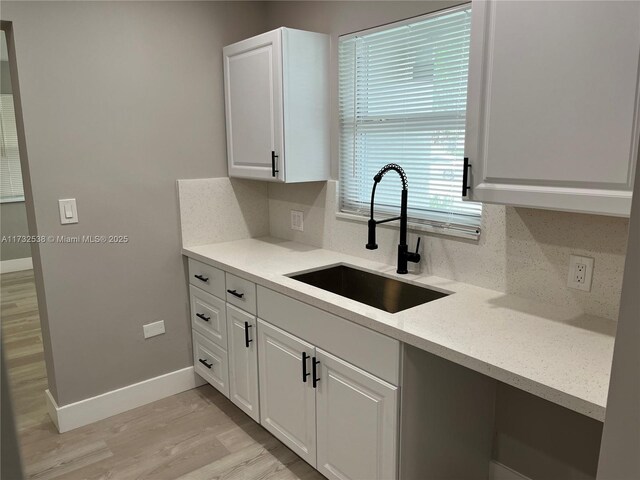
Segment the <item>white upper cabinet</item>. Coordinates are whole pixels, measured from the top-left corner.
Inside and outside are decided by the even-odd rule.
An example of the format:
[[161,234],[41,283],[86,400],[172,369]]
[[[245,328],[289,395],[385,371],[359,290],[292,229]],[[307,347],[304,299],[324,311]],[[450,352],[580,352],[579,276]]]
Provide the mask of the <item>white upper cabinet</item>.
[[467,199],[491,203],[621,216],[629,216],[635,165],[638,154],[638,72],[640,49],[640,2],[581,1],[577,2],[505,1],[473,1],[465,154],[471,167]]
[[290,183],[327,180],[329,176],[329,89],[328,85],[329,39],[328,35],[284,28],[280,28],[223,48],[224,65],[227,148],[229,176]]

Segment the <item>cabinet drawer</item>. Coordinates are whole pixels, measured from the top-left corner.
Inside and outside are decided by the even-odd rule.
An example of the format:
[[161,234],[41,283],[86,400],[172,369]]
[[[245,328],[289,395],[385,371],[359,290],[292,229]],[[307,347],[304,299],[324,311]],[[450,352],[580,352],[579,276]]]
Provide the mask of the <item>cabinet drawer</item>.
[[254,315],[256,314],[256,286],[254,283],[228,273],[226,273],[226,301]]
[[190,286],[191,321],[193,329],[214,342],[223,348],[227,350],[227,328],[225,302],[224,301],[193,286]]
[[188,258],[189,278],[189,282],[194,285],[209,293],[217,296],[223,299],[225,298],[225,284],[224,271],[198,261]]
[[194,366],[195,372],[226,396],[229,397],[228,373],[228,360],[227,351],[209,340],[196,331],[193,331],[193,340]]

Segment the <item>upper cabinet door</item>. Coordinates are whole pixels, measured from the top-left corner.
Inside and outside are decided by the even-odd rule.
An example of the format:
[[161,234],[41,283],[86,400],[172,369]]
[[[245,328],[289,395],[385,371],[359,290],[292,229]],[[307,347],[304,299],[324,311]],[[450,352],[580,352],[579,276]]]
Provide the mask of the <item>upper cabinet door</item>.
[[640,2],[581,1],[576,2],[498,1],[473,1],[465,154],[471,166],[471,188],[467,199],[483,202],[622,216],[629,216],[635,165],[638,154],[638,68],[640,49]]
[[226,121],[229,176],[278,181],[284,181],[284,169],[281,164],[284,160],[283,149],[282,51],[281,44],[281,30],[275,30],[223,48],[224,61]]
[[224,48],[225,95],[228,163],[229,176],[292,183],[328,180],[329,176],[329,47],[329,35],[282,27]]

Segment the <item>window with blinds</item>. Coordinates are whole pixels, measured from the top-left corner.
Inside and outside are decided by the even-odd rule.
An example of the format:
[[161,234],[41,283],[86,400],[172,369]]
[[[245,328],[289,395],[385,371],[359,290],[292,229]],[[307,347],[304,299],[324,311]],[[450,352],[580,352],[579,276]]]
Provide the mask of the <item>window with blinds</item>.
[[[343,213],[368,216],[374,175],[387,163],[397,163],[406,171],[409,182],[409,221],[430,225],[435,231],[476,238],[480,233],[481,203],[463,202],[461,195],[463,165],[471,5],[465,5],[379,28],[341,37],[339,44],[339,108],[341,132],[340,145],[340,208]],[[376,212],[397,215],[400,203],[401,182],[390,172],[376,188]]]
[[7,202],[24,201],[23,187],[17,133],[13,100],[13,94],[0,94],[0,202]]

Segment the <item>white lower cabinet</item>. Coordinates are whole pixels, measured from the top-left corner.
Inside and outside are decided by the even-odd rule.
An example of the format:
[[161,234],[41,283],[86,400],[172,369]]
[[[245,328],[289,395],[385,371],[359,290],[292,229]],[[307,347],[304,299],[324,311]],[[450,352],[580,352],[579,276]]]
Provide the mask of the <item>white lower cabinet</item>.
[[398,388],[320,349],[316,349],[316,361],[319,361],[319,379],[316,390],[317,446],[317,469],[329,479],[343,480],[348,479],[354,480],[359,479],[375,480],[396,478],[397,455],[396,434],[398,427]]
[[258,366],[256,333],[256,320],[254,316],[231,305],[227,304],[227,322],[229,369],[229,399],[258,423],[260,421],[259,410],[258,379]]
[[[312,466],[316,467],[316,401],[311,374],[311,365],[316,349],[310,344],[290,334],[259,319],[258,324],[258,339],[261,424],[276,437]],[[303,365],[303,353],[305,361]],[[307,375],[303,378],[305,371]]]
[[397,478],[398,392],[398,387],[392,385],[262,320],[258,320],[260,396],[261,422],[264,427],[329,479],[344,480],[384,480]]
[[[190,290],[195,372],[220,391],[241,409],[327,478],[338,480],[393,480],[398,478],[398,451],[399,391],[400,347],[399,342],[316,308],[231,275],[219,275],[216,269],[191,264],[190,271],[200,271],[205,278],[226,278],[227,291],[236,292],[233,297],[250,299],[245,303],[223,301],[219,287],[214,295],[192,286]],[[256,308],[262,318],[255,317]]]

